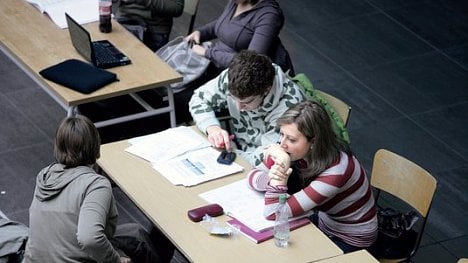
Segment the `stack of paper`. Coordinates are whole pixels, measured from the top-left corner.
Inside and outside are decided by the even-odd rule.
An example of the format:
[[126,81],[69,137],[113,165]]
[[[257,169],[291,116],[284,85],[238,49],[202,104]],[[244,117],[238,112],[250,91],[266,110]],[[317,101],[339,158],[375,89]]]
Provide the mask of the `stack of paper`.
[[[233,183],[208,191],[199,195],[201,197],[210,203],[217,203],[223,207],[224,211],[255,232],[261,232],[270,229],[274,226],[274,221],[266,219],[263,214],[264,208],[264,194],[251,189],[248,187],[246,179],[242,179]],[[312,213],[308,213],[298,217],[290,218],[290,222],[299,218],[306,217]]]
[[207,139],[189,127],[181,126],[180,127],[172,128],[157,133],[131,139],[128,141],[133,145],[126,149],[126,151],[138,156],[153,163],[162,163],[188,152],[194,150],[209,147],[210,145]]
[[208,181],[242,171],[243,167],[234,162],[230,165],[219,164],[217,161],[220,152],[210,147],[210,144],[207,139],[189,127],[180,126],[182,127],[172,128],[158,133],[129,140],[132,145],[125,150],[152,163],[153,168],[166,177],[169,181],[175,185],[193,186]]

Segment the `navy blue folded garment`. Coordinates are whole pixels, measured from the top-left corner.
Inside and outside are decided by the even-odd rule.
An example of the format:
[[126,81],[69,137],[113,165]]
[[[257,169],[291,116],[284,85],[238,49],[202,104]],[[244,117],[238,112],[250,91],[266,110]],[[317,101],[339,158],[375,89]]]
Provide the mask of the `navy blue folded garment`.
[[118,80],[116,74],[96,67],[80,60],[73,59],[69,59],[47,68],[39,72],[40,75],[49,80],[79,92],[86,94],[93,92],[103,87],[108,84]]

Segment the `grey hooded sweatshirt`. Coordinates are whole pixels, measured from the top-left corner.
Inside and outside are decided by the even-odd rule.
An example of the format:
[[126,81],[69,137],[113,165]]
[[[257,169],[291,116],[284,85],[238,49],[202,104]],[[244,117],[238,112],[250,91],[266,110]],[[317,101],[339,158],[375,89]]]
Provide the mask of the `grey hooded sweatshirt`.
[[114,235],[118,215],[110,183],[105,177],[97,174],[89,167],[83,166],[67,169],[61,164],[52,164],[41,171],[37,177],[35,192],[30,209],[30,235],[26,247],[24,262],[119,262],[119,253],[114,249],[109,240]]

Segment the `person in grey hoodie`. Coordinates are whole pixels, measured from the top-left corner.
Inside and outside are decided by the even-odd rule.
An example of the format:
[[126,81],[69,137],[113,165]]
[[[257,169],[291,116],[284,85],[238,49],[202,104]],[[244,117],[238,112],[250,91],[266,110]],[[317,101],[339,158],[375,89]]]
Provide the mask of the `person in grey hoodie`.
[[[217,77],[194,91],[193,95],[189,103],[190,112],[199,130],[207,134],[208,139],[214,147],[225,148],[229,151],[234,150],[248,161],[253,167],[262,164],[264,147],[279,141],[280,137],[279,131],[276,127],[276,120],[290,107],[306,99],[302,89],[290,79],[286,75],[279,66],[273,64],[267,56],[252,51],[244,50],[236,55],[228,69],[224,71]],[[226,110],[229,112],[234,134],[230,133],[222,128],[215,112],[221,112]],[[233,138],[238,145],[238,149],[234,148]]]
[[[30,220],[30,227],[29,238],[27,242],[23,262],[163,262],[163,258],[152,243],[148,233],[138,224],[127,224],[117,227],[118,214],[110,183],[108,179],[96,173],[92,167],[100,155],[100,139],[98,131],[92,122],[84,116],[66,117],[61,123],[56,133],[54,148],[54,155],[57,162],[50,165],[41,170],[37,176],[33,200],[29,210]],[[168,263],[174,251],[174,247],[170,243],[167,250],[161,252],[168,254]]]

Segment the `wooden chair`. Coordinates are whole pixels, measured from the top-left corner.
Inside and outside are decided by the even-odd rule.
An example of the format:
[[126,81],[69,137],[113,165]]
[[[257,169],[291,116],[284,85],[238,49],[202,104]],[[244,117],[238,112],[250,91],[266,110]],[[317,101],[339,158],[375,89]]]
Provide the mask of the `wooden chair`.
[[317,90],[322,97],[327,100],[330,104],[336,111],[343,121],[343,122],[346,127],[351,113],[351,107],[343,101],[323,91],[319,90]]
[[185,0],[184,5],[184,13],[188,14],[190,17],[190,22],[188,32],[187,34],[190,34],[193,30],[195,20],[198,8],[199,2],[199,0]]
[[423,233],[429,211],[436,188],[436,179],[428,172],[416,164],[399,155],[384,149],[380,149],[375,153],[370,181],[371,185],[376,191],[376,201],[378,201],[382,190],[400,199],[409,205],[420,214],[422,221],[418,231],[416,241],[411,251],[406,258],[398,259],[379,259],[380,262],[393,262],[410,261],[418,249]]

